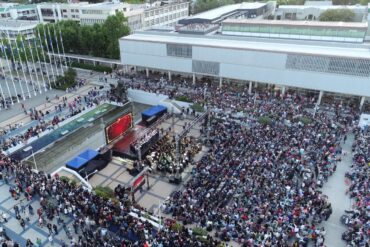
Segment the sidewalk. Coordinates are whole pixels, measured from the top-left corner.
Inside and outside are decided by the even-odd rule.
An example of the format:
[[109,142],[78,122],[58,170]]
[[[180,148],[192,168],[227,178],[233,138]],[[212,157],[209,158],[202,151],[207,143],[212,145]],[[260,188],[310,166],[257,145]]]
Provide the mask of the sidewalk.
[[[86,92],[95,86],[91,85],[91,81],[88,81],[87,85],[78,89],[77,92],[67,93],[63,91],[59,90],[52,89],[36,97],[33,97],[25,101],[22,101],[11,106],[11,109],[7,110],[4,109],[0,110],[0,129],[12,124],[23,122],[25,124],[31,122],[30,118],[24,114],[21,104],[22,103],[24,104],[26,109],[35,108],[44,112],[47,110],[54,111],[54,106],[62,102],[62,97],[67,97],[69,102],[74,97]],[[83,73],[79,73],[78,78],[89,80],[95,77],[82,72]],[[46,103],[46,95],[51,99],[51,103]],[[60,99],[58,100],[55,99],[55,95],[58,95]]]
[[348,188],[344,181],[345,179],[345,172],[349,170],[350,166],[352,163],[352,145],[354,141],[354,136],[350,134],[345,144],[342,145],[343,150],[347,153],[344,157],[342,154],[342,161],[338,163],[336,171],[333,176],[329,177],[328,182],[324,184],[323,191],[322,189],[323,194],[327,195],[332,205],[333,212],[328,221],[324,221],[322,224],[327,232],[325,238],[325,244],[328,246],[342,247],[346,247],[346,243],[341,238],[342,233],[346,230],[345,226],[341,224],[340,217],[344,214],[344,210],[350,208],[350,198],[344,193]]
[[[94,86],[88,85],[85,86],[80,88],[76,92],[70,93],[61,93],[61,91],[51,90],[54,92],[49,93],[50,103],[46,103],[46,94],[42,95],[36,98],[32,98],[28,101],[22,102],[25,106],[26,110],[28,110],[32,107],[37,109],[36,110],[44,112],[48,111],[52,112],[55,111],[55,106],[63,102],[61,97],[67,97],[68,102],[72,101],[76,96],[81,95],[91,89]],[[9,124],[14,125],[12,124],[23,122],[24,125],[32,121],[31,120],[30,117],[24,113],[20,103],[13,105],[11,110],[4,110],[4,115],[1,111],[0,118],[0,128],[6,128]],[[59,101],[55,97],[56,93],[59,97]]]

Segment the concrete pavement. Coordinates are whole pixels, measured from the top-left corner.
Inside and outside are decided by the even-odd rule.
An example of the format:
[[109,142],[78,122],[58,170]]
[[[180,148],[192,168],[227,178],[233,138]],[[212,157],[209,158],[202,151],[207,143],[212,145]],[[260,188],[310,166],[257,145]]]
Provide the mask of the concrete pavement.
[[327,195],[332,205],[333,212],[328,221],[322,223],[326,230],[325,244],[329,247],[347,247],[346,242],[341,239],[341,235],[347,229],[340,221],[340,217],[344,214],[344,210],[349,209],[351,204],[351,201],[348,195],[344,194],[349,187],[345,184],[345,173],[349,170],[352,163],[352,145],[354,141],[354,137],[352,134],[348,136],[347,142],[342,145],[342,147],[346,154],[342,156],[342,161],[337,164],[337,168],[335,173],[329,178],[327,183],[325,183],[322,190],[323,194]]

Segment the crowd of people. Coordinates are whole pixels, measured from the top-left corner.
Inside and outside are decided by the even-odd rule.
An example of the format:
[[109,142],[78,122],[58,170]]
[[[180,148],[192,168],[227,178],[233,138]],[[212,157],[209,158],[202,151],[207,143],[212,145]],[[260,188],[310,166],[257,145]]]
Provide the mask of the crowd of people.
[[177,173],[181,174],[186,167],[191,164],[194,156],[196,154],[200,151],[201,148],[193,138],[187,137],[183,138],[180,142],[179,149],[179,157],[180,161],[176,162],[176,141],[174,137],[169,134],[166,134],[154,145],[150,148],[149,153],[145,158],[144,163],[150,167],[159,171],[163,173],[168,173],[174,175]]
[[[0,154],[0,171],[8,177],[15,177],[5,182],[17,188],[16,192],[12,191],[12,195],[17,192],[17,203],[13,208],[15,217],[21,226],[25,227],[30,217],[38,217],[38,227],[46,228],[49,235],[46,239],[37,239],[40,243],[57,241],[62,246],[69,246],[73,247],[82,246],[105,246],[109,247],[118,246],[166,246],[202,246],[200,241],[196,236],[192,236],[190,229],[184,228],[179,231],[173,231],[170,224],[164,224],[161,232],[147,221],[140,220],[140,211],[135,210],[139,217],[130,216],[131,207],[124,193],[120,193],[121,189],[116,189],[116,200],[101,197],[81,186],[76,185],[65,180],[58,176],[51,177],[42,172],[35,173],[28,165],[18,162]],[[39,246],[28,238],[27,243],[16,243],[7,237],[0,238],[3,247],[12,246],[5,243],[12,242],[13,246]],[[217,246],[221,242],[209,236],[207,240],[210,246]],[[56,240],[61,231],[65,232],[69,240]],[[35,200],[39,200],[41,207],[35,209],[30,205]],[[72,220],[72,224],[68,224],[68,220]]]
[[353,201],[353,207],[344,216],[344,221],[343,223],[347,225],[348,229],[347,231],[343,233],[342,238],[347,242],[349,246],[358,246],[362,247],[369,246],[370,238],[370,194],[369,190],[370,172],[370,130],[368,127],[364,129],[357,128],[355,131],[355,142],[353,145],[353,163],[350,171],[345,175],[350,182],[350,187],[348,192]]
[[[116,200],[102,198],[82,187],[73,185],[57,177],[50,177],[43,173],[33,173],[28,166],[1,155],[0,170],[3,178],[13,174],[15,178],[12,194],[30,201],[38,199],[42,207],[36,210],[40,226],[46,226],[52,239],[62,228],[71,239],[65,246],[213,246],[218,246],[220,242],[233,240],[243,246],[307,246],[311,242],[318,247],[325,246],[325,229],[319,224],[329,218],[332,212],[331,204],[319,188],[335,171],[342,154],[341,144],[345,139],[357,115],[355,110],[348,108],[349,114],[342,114],[344,109],[335,108],[332,115],[319,111],[311,112],[307,110],[316,102],[317,98],[311,94],[286,93],[282,95],[279,91],[267,90],[249,95],[247,87],[228,84],[220,88],[210,83],[190,84],[185,80],[176,85],[161,78],[157,83],[121,77],[127,87],[169,95],[173,98],[183,96],[212,110],[205,125],[210,127],[209,151],[194,166],[190,180],[185,183],[184,190],[174,193],[164,207],[165,215],[181,222],[185,226],[179,230],[174,228],[172,224],[164,224],[164,229],[159,230],[151,224],[132,216],[132,208],[121,188],[116,189]],[[368,167],[369,157],[368,133],[357,130],[357,140],[354,149],[356,153],[352,172],[349,176],[352,182],[349,194],[356,200],[356,210],[353,214],[344,238],[355,246],[366,243],[369,234],[368,211]],[[145,161],[166,168],[174,159],[174,142],[170,139],[162,139],[152,151],[153,155]],[[191,226],[195,224],[212,232],[206,239],[201,239],[192,233]],[[21,213],[14,212],[22,223],[27,217]],[[65,223],[67,218],[73,220],[72,228]]]
[[103,92],[95,87],[87,92],[87,94],[83,96],[76,96],[69,103],[67,97],[62,97],[62,102],[55,105],[55,115],[49,110],[44,112],[35,108],[31,108],[28,110],[23,106],[25,113],[29,116],[31,120],[36,120],[37,124],[26,129],[17,134],[11,135],[12,131],[17,131],[17,129],[11,129],[0,132],[1,150],[5,151],[11,148],[26,142],[32,137],[37,137],[46,130],[52,130],[58,127],[59,123],[67,119],[80,113],[86,109],[94,106],[105,100],[112,100],[113,97],[109,91]]

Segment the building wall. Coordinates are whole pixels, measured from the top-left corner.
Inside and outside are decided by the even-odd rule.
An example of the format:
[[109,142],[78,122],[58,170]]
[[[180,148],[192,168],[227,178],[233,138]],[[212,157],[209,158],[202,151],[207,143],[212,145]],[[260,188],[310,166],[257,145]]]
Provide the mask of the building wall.
[[[190,57],[185,53],[181,56],[167,56],[168,48],[165,43],[135,41],[122,39],[120,40],[121,60],[123,64],[133,65],[155,69],[193,74],[206,75],[248,81],[253,81],[311,89],[370,97],[370,79],[369,74],[354,75],[350,70],[347,74],[339,69],[339,73],[320,71],[320,67],[315,59],[321,59],[320,57],[316,58],[308,58],[307,61],[311,59],[313,64],[303,64],[302,68],[297,68],[293,69],[287,68],[288,62],[292,55],[284,53],[220,48],[202,47],[193,45]],[[365,68],[369,65],[370,61],[366,61]],[[306,67],[314,71],[305,70]]]
[[189,14],[189,3],[187,2],[183,2],[181,3],[172,3],[168,5],[161,6],[159,7],[146,9],[144,15],[144,27],[156,26],[160,25],[165,26],[174,26],[178,21],[179,20],[184,18],[188,16]]

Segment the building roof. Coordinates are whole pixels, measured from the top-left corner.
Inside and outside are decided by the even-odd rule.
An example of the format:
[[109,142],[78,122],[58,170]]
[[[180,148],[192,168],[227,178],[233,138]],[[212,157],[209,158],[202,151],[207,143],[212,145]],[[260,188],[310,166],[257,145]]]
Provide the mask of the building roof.
[[368,24],[365,22],[330,22],[308,21],[292,21],[276,20],[244,19],[228,19],[224,21],[221,23],[230,24],[249,24],[270,25],[268,26],[277,25],[288,26],[309,27],[326,27],[347,28],[367,28]]
[[220,17],[221,16],[239,9],[246,9],[244,10],[252,9],[256,9],[264,6],[268,3],[262,3],[256,2],[250,3],[244,2],[244,3],[228,5],[223,6],[207,11],[191,16],[190,17],[184,19],[205,19],[212,20]]
[[327,9],[353,9],[351,10],[357,9],[361,10],[363,9],[367,9],[367,7],[362,5],[322,5],[280,5],[278,9],[310,9],[314,8],[326,10]]
[[252,50],[271,52],[275,52],[312,55],[325,56],[334,56],[356,58],[370,59],[370,47],[358,45],[346,45],[340,46],[340,43],[330,42],[330,44],[322,42],[285,42],[285,40],[261,39],[248,39],[231,37],[219,35],[212,35],[202,36],[178,34],[160,33],[148,31],[146,32],[137,32],[131,35],[121,38],[125,40],[151,42],[183,44],[210,47],[217,47],[229,49]]
[[82,8],[87,9],[107,10],[117,9],[118,8],[122,8],[128,6],[127,4],[121,3],[101,2],[103,3],[90,4],[81,6]]

